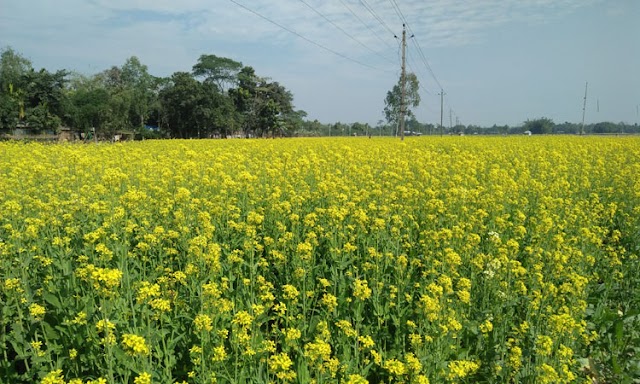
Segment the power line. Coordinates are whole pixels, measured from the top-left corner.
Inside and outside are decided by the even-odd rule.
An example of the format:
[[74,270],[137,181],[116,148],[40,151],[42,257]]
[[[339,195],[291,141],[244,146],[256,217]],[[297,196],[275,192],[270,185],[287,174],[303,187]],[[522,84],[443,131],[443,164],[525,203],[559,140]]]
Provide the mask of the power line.
[[417,39],[414,39],[414,44],[417,49],[420,58],[430,74],[436,83],[441,89],[443,88],[441,84],[438,80],[433,70],[429,64],[422,50],[422,49],[417,41]]
[[387,41],[382,39],[377,32],[353,11],[344,0],[340,0],[344,7],[372,33],[384,44],[388,46],[386,47],[392,48],[392,45]]
[[[448,97],[445,102],[446,106],[453,111],[454,116],[457,116],[456,111],[455,113],[455,108],[453,108],[452,103],[451,105],[450,101]],[[447,96],[446,92],[445,95],[446,96]]]
[[[434,113],[438,112],[435,109],[431,108],[431,106],[426,100],[428,100],[429,96],[439,96],[439,93],[438,95],[434,94],[428,90],[428,88],[421,82],[418,83],[419,89],[420,91],[424,92],[425,95],[426,110]],[[409,61],[408,64],[409,68],[414,74],[418,75],[418,73],[411,64],[411,60],[415,64],[416,62],[414,57],[411,53],[411,51],[408,52],[409,57]],[[403,17],[403,16],[400,10],[399,12],[399,16]]]
[[395,34],[389,27],[375,12],[372,7],[368,4],[366,0],[360,0],[360,2],[365,8],[391,35],[395,36]]
[[[436,77],[434,72],[425,56],[423,51],[419,44],[418,40],[416,39],[412,39],[417,50],[420,58],[427,69],[429,73],[441,90],[445,89],[444,88]],[[412,33],[410,26],[408,26],[408,30]],[[449,101],[447,104],[450,105]],[[446,93],[443,95],[447,95]],[[394,1],[396,0],[391,0]]]
[[393,72],[391,71],[375,67],[352,58],[345,55],[325,46],[310,39],[293,30],[286,27],[253,10],[242,4],[234,0],[229,0],[233,3],[244,9],[265,20],[290,33],[322,49],[342,58],[353,62],[365,67],[376,70],[387,72]]
[[[441,89],[443,88],[434,73],[426,58],[422,49],[419,44],[418,39],[413,39],[413,42],[417,49],[420,57],[426,67],[436,83]],[[409,23],[407,21],[398,4],[396,0],[390,0],[391,3],[396,13],[403,23],[406,23],[408,31],[412,34],[414,34]]]
[[[424,92],[427,96],[425,97],[431,96],[435,96],[433,93],[429,92],[427,88],[419,81],[418,82],[418,86],[419,90]],[[417,78],[417,72],[416,72],[413,67],[408,61],[407,64],[408,68],[409,66],[410,73],[412,73],[416,75]]]
[[[426,109],[429,111],[433,112],[437,112],[436,110],[431,108],[430,104],[425,100],[427,100],[429,96],[436,96],[428,90],[419,80],[418,83],[418,90],[424,92],[425,96],[423,101],[426,103]],[[414,68],[409,61],[407,61],[407,65],[411,73],[415,74],[417,78],[418,74],[418,73]]]
[[[423,51],[419,44],[418,39],[412,39],[413,43],[417,50],[420,58],[437,85],[442,91],[443,87],[436,77],[434,72],[425,56]],[[389,0],[393,8],[397,15],[403,23],[407,25],[407,29],[409,33],[414,34],[412,30],[410,25],[406,19],[396,0]]]
[[363,43],[345,30],[319,11],[304,0],[299,0],[318,15],[328,22],[347,36],[352,40],[359,44],[370,51],[384,59],[393,63],[393,60],[389,59],[390,58],[384,56],[370,47]]
[[391,3],[393,8],[397,15],[400,19],[402,23],[407,25],[408,27],[408,24],[405,17],[404,16],[397,3],[395,0],[390,0]]
[[[410,53],[408,53],[410,61],[413,61],[415,65],[415,63],[416,63],[414,58],[411,54],[411,51],[408,52]],[[410,69],[417,75],[417,71],[415,71],[411,65],[410,63],[409,65]],[[430,95],[434,95],[426,89],[427,88],[424,88],[425,92]]]
[[[429,96],[437,96],[432,93],[419,81],[418,82],[418,87],[419,91],[422,91],[425,95],[424,100],[420,100],[424,102],[422,104],[424,105],[426,110],[430,112],[436,113],[437,111],[431,107],[431,106],[427,101]],[[407,61],[407,65],[409,68],[410,72],[415,74],[417,78],[418,74],[418,73],[414,68],[409,61]],[[408,54],[410,59],[412,58],[412,57],[409,50]]]

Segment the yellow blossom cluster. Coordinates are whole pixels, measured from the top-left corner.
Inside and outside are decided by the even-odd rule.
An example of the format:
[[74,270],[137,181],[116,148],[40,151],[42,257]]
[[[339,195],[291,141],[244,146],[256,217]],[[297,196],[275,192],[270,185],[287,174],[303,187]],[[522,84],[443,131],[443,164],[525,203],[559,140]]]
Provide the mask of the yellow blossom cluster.
[[149,346],[147,345],[146,341],[143,337],[133,334],[123,334],[122,339],[122,346],[126,353],[134,356],[137,355],[148,355],[150,352]]

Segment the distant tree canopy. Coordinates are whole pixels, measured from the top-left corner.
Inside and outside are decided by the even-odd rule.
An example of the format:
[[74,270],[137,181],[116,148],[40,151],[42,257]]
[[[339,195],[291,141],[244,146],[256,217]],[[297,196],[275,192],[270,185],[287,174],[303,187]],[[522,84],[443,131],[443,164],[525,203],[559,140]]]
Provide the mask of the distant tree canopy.
[[529,131],[533,134],[548,134],[552,133],[553,128],[554,124],[552,120],[548,118],[539,118],[532,120],[528,120],[525,122],[523,127],[525,131]]
[[281,84],[256,75],[254,69],[232,59],[210,55],[202,55],[190,72],[177,72],[165,79],[149,75],[148,68],[133,55],[121,66],[114,66],[99,73],[87,76],[66,71],[49,72],[44,69],[37,71],[32,68],[31,62],[7,47],[0,55],[0,130],[6,131],[20,127],[34,132],[55,131],[62,125],[86,132],[95,130],[97,134],[108,137],[122,130],[169,137],[192,138],[219,136],[225,137],[240,130],[244,136],[273,136],[292,135],[301,127],[305,112],[294,110],[293,95]]
[[213,55],[201,55],[198,61],[198,63],[193,66],[192,71],[194,76],[203,78],[207,82],[211,82],[217,85],[218,89],[221,91],[225,91],[231,86],[235,85],[238,81],[238,74],[242,67],[242,63],[236,61],[228,58],[220,57]]
[[67,72],[61,71],[51,73],[43,69],[37,71],[33,69],[31,62],[9,48],[0,54],[0,129],[15,128],[21,121],[24,126],[29,126],[33,131],[51,130],[55,131],[59,126],[66,111],[66,99],[64,94]]

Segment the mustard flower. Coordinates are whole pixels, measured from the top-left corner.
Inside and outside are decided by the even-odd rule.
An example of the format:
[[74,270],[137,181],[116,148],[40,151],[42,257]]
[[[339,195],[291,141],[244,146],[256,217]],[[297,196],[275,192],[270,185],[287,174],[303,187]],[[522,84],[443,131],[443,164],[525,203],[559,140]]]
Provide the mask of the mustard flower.
[[38,304],[34,303],[29,306],[29,312],[32,317],[37,321],[41,321],[44,317],[46,311],[44,307]]
[[329,312],[333,312],[337,307],[338,305],[336,296],[333,295],[329,293],[325,293],[322,297],[321,299],[321,303],[326,307]]
[[194,320],[194,324],[197,332],[207,331],[208,332],[212,330],[213,330],[213,321],[209,315],[205,314],[198,314]]
[[292,369],[293,363],[287,353],[282,352],[278,354],[270,356],[267,361],[269,369],[274,373],[276,377],[286,382],[293,381],[296,379],[297,375]]
[[462,379],[469,376],[473,374],[480,368],[480,364],[476,362],[472,361],[464,360],[455,360],[448,363],[449,372],[447,378],[450,380],[458,379]]
[[123,348],[127,354],[134,356],[139,355],[148,355],[150,352],[149,346],[147,345],[146,341],[143,337],[133,334],[123,334],[122,339],[122,344]]
[[134,379],[134,384],[151,384],[152,382],[152,378],[150,374],[146,372],[143,372]]
[[401,376],[405,374],[406,372],[406,368],[404,364],[400,361],[396,359],[389,359],[384,362],[384,367],[391,375],[396,376]]
[[212,361],[215,362],[220,362],[225,360],[227,356],[227,354],[224,346],[221,345],[213,348],[213,352]]
[[65,384],[64,376],[62,373],[62,369],[58,369],[48,373],[41,381],[40,383],[43,384]]
[[283,289],[283,296],[285,299],[292,300],[297,299],[298,295],[299,297],[299,292],[295,286],[287,284],[282,287]]
[[371,296],[372,292],[370,288],[368,286],[368,282],[365,280],[356,279],[354,282],[353,287],[353,296],[360,300],[365,300],[369,298]]
[[356,374],[352,374],[348,376],[348,381],[347,379],[346,384],[370,384],[368,383],[370,382],[360,375]]

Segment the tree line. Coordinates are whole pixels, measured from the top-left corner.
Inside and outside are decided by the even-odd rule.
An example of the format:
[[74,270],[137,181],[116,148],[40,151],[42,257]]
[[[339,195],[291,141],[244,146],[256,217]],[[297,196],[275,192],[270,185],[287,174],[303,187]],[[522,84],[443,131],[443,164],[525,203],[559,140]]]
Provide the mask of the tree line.
[[[413,115],[406,120],[405,129],[411,135],[521,135],[528,131],[535,135],[542,134],[582,134],[582,124],[568,122],[556,123],[547,118],[538,118],[526,121],[519,125],[495,125],[487,127],[472,124],[466,125],[462,124],[440,127],[440,124],[425,123],[418,121]],[[346,124],[342,122],[325,124],[315,120],[303,122],[297,134],[308,136],[360,136],[364,135],[379,136],[394,136],[398,134],[396,124],[381,120],[375,125],[359,123]],[[585,124],[583,134],[598,135],[640,134],[640,128],[638,124],[604,122]]]
[[[120,132],[136,133],[144,137],[192,138],[225,137],[236,135],[247,137],[306,136],[393,136],[398,134],[401,99],[401,80],[386,94],[382,120],[375,125],[357,122],[348,124],[339,122],[329,124],[306,120],[307,112],[294,109],[292,93],[279,83],[267,77],[258,76],[253,68],[232,59],[209,54],[201,55],[189,72],[176,72],[168,77],[157,77],[150,74],[147,67],[135,56],[128,58],[122,66],[113,66],[94,75],[85,75],[65,70],[51,72],[45,69],[36,70],[30,61],[11,48],[4,48],[0,54],[0,135],[21,128],[33,133],[57,133],[60,127],[67,127],[86,134],[109,138]],[[411,110],[420,104],[419,83],[416,75],[409,72],[405,78],[406,131],[411,135],[470,134],[521,134],[529,131],[533,134],[619,134],[640,133],[638,124],[604,122],[585,125],[567,122],[558,124],[547,118],[539,118],[525,121],[522,125],[482,127],[475,125],[441,126],[418,121]]]
[[62,125],[83,132],[108,137],[120,132],[134,132],[150,136],[182,138],[224,137],[235,134],[257,137],[290,135],[300,129],[306,112],[294,109],[292,93],[282,85],[266,77],[258,76],[253,68],[231,59],[212,55],[202,55],[189,72],[176,72],[168,77],[157,77],[149,74],[148,68],[133,55],[121,66],[115,66],[93,75],[84,75],[65,70],[51,72],[45,69],[36,70],[30,61],[10,48],[5,48],[0,55],[0,132],[23,128],[35,133],[48,132],[55,133]]

